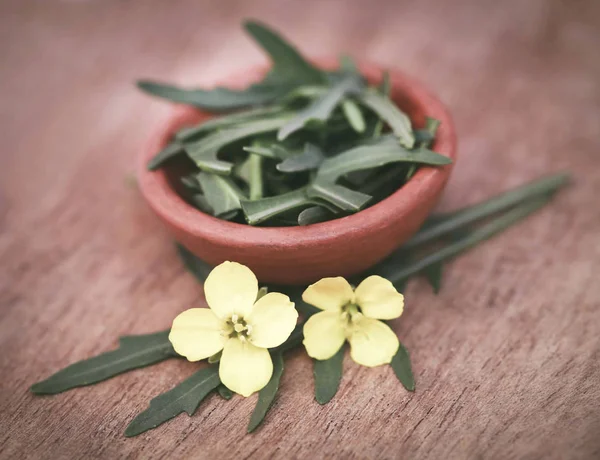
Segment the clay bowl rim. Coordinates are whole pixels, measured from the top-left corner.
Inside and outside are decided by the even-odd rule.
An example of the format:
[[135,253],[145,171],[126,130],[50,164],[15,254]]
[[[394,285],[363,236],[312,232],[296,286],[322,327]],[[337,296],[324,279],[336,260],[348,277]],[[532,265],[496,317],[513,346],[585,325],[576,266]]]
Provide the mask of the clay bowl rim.
[[[413,103],[422,107],[425,114],[441,121],[433,148],[437,152],[452,159],[453,163],[442,167],[422,166],[412,178],[398,190],[380,202],[354,214],[329,221],[303,226],[279,227],[258,227],[226,221],[204,213],[187,203],[171,186],[164,170],[148,171],[146,165],[151,158],[164,147],[176,130],[182,126],[186,120],[200,116],[207,118],[206,114],[191,106],[177,105],[169,116],[157,129],[138,157],[138,179],[142,193],[155,213],[181,231],[201,239],[239,249],[253,247],[285,248],[311,245],[336,240],[357,232],[374,233],[392,218],[393,214],[409,215],[412,209],[419,201],[418,197],[430,187],[442,189],[448,179],[456,159],[456,134],[450,114],[444,104],[420,83],[399,70],[388,69],[393,92],[403,95]],[[218,80],[219,85],[243,87],[256,81],[269,69],[269,65],[255,65]],[[380,81],[386,68],[366,61],[359,61],[358,67],[371,83]],[[335,69],[338,62],[334,59],[317,59],[316,64],[325,69]],[[399,100],[396,93],[392,99]]]

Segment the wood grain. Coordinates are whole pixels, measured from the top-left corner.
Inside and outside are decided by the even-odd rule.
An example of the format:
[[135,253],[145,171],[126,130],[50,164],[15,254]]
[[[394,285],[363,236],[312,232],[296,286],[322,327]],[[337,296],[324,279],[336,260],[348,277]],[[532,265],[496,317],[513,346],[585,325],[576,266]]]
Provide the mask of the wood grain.
[[[0,3],[0,124],[3,136],[0,205],[1,306],[0,339],[0,457],[5,458],[374,458],[591,459],[600,457],[600,205],[600,86],[600,4],[596,1],[422,1],[418,2],[268,1],[60,1],[6,0]],[[140,95],[130,83],[137,77],[153,77],[185,84],[204,82],[263,59],[239,30],[241,17],[256,16],[283,29],[311,55],[345,51],[406,70],[435,90],[453,111],[459,135],[460,159],[441,206],[448,209],[471,203],[544,174],[571,169],[577,182],[547,209],[449,265],[439,297],[420,279],[408,285],[406,312],[394,327],[411,353],[418,384],[415,394],[404,392],[389,368],[368,369],[355,366],[347,356],[340,392],[328,406],[318,406],[313,397],[311,362],[299,351],[288,358],[279,396],[264,426],[251,436],[244,433],[255,399],[210,397],[194,417],[182,416],[133,440],[121,436],[127,424],[154,397],[194,372],[195,364],[175,360],[53,397],[33,397],[27,387],[72,362],[114,347],[118,335],[163,330],[178,312],[202,302],[202,290],[176,259],[170,240],[130,182],[136,154],[151,131],[169,112],[168,105]]]

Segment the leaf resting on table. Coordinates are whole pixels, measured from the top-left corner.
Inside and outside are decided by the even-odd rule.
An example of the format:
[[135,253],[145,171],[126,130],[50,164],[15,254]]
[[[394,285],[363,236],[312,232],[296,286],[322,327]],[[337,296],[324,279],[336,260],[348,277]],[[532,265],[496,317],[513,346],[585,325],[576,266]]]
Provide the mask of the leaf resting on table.
[[343,371],[343,363],[345,346],[342,346],[338,352],[331,358],[327,360],[313,360],[313,371],[315,383],[315,398],[319,404],[326,404],[334,397],[338,390]]
[[155,428],[185,411],[190,417],[194,414],[202,400],[221,383],[218,374],[218,367],[211,366],[200,370],[169,391],[154,398],[147,409],[139,414],[128,426],[125,431],[125,436],[130,437],[136,436],[146,431]]
[[119,339],[119,348],[115,350],[75,363],[60,371],[43,381],[36,383],[31,387],[31,391],[36,394],[56,394],[77,387],[89,385],[99,382],[128,371],[153,364],[169,358],[178,356],[173,349],[168,339],[169,331],[162,331],[157,333],[134,336],[124,336]]
[[409,354],[406,348],[401,343],[396,354],[392,359],[391,366],[397,378],[408,391],[415,391],[415,384],[414,377],[412,372]]
[[255,408],[251,416],[249,424],[247,429],[248,433],[253,432],[262,422],[270,408],[278,392],[280,380],[284,370],[284,362],[282,352],[277,352],[272,355],[273,363],[273,373],[271,378],[267,385],[263,389],[259,391],[258,398]]

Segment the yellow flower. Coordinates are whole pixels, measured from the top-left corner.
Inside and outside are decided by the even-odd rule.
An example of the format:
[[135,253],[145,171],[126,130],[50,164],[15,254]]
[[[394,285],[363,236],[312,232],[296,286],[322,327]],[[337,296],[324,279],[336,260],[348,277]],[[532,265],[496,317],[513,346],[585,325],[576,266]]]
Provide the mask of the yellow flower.
[[169,338],[176,352],[191,361],[197,361],[208,358],[222,351],[219,368],[220,381],[231,390],[246,397],[263,388],[270,380],[273,370],[273,365],[268,349],[281,345],[289,336],[296,325],[298,314],[288,296],[274,292],[266,294],[257,301],[258,287],[257,278],[248,267],[234,262],[224,262],[213,269],[205,281],[204,288],[206,299],[210,309],[202,308],[193,308],[183,312],[174,319]]
[[338,352],[346,340],[350,342],[352,359],[359,364],[371,367],[389,363],[399,348],[399,342],[395,333],[382,320],[398,318],[402,313],[404,305],[404,296],[396,290],[391,282],[379,276],[369,276],[355,290],[343,277],[325,278],[310,286],[303,292],[303,300],[323,311],[311,316],[304,326],[304,344],[309,355],[318,360],[327,360]]

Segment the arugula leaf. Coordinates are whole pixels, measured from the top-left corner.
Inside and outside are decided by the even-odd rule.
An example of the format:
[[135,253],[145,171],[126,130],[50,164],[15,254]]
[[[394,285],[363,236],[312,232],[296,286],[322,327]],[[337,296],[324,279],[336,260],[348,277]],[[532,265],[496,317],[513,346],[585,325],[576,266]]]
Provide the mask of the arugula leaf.
[[230,178],[216,175],[202,171],[196,176],[204,193],[204,196],[214,212],[214,215],[218,217],[235,210],[241,209],[240,200],[247,198],[244,194]]
[[255,154],[260,155],[266,158],[283,160],[291,156],[291,152],[288,151],[285,147],[278,143],[272,143],[269,145],[259,145],[247,146],[243,147],[244,151]]
[[304,207],[310,203],[304,187],[290,192],[275,196],[252,201],[241,201],[241,206],[247,222],[251,225],[256,225],[284,212],[300,207]]
[[229,400],[233,397],[233,393],[230,389],[225,386],[221,384],[217,387],[217,391],[220,397],[225,400]]
[[408,351],[401,343],[399,349],[392,359],[391,366],[397,378],[407,390],[411,392],[415,390],[415,382],[411,367],[410,359]]
[[443,272],[443,263],[439,263],[426,268],[423,272],[427,280],[432,287],[435,294],[438,294],[441,288]]
[[[388,70],[383,72],[382,80],[378,89],[379,91],[384,97],[389,98],[391,93],[391,85],[390,76]],[[382,134],[384,123],[382,118],[378,118],[373,129],[372,136],[374,138],[378,138]]]
[[190,377],[172,389],[152,399],[148,408],[136,416],[134,420],[129,424],[125,431],[125,436],[130,437],[136,436],[146,431],[155,428],[185,411],[190,417],[194,414],[202,400],[221,383],[218,374],[218,367],[211,366],[199,370]]
[[194,143],[186,144],[185,149],[188,155],[196,164],[202,170],[219,174],[230,174],[233,167],[232,163],[219,160],[217,157],[218,152],[225,146],[235,141],[254,135],[276,130],[285,124],[290,118],[290,113],[285,113],[278,116],[254,120],[250,120],[244,123],[212,133]]
[[317,198],[328,202],[344,211],[353,212],[357,212],[362,209],[372,198],[372,196],[353,190],[343,186],[330,183],[321,183],[316,181],[307,188],[307,195],[311,198]]
[[175,134],[175,139],[181,142],[188,142],[196,140],[200,137],[208,132],[224,128],[229,128],[237,124],[257,119],[280,114],[283,110],[282,106],[275,105],[271,105],[266,107],[261,107],[232,114],[211,118],[195,126],[183,128]]
[[273,63],[273,73],[283,79],[288,81],[299,82],[306,84],[326,84],[326,79],[324,73],[306,61],[297,50],[274,31],[267,26],[259,22],[250,20],[245,22],[244,26],[246,30],[252,37],[266,52],[270,57]]
[[423,228],[402,247],[408,249],[431,241],[453,232],[462,227],[470,225],[499,212],[507,210],[530,199],[543,197],[553,193],[569,183],[570,179],[569,174],[555,174],[534,181],[501,194],[477,204],[453,212],[444,218]]
[[354,75],[349,75],[335,84],[324,94],[316,99],[287,123],[280,128],[277,135],[277,139],[281,141],[286,138],[291,134],[303,128],[309,122],[317,121],[323,123],[329,119],[333,111],[346,95],[361,92],[363,85],[362,81]]
[[315,382],[315,397],[318,403],[322,405],[328,403],[335,395],[339,387],[343,371],[343,363],[345,348],[343,345],[338,352],[334,356],[327,360],[313,360],[313,371]]
[[342,109],[345,116],[352,128],[358,133],[363,133],[366,128],[366,123],[361,111],[357,104],[353,100],[349,99],[345,99],[342,103]]
[[320,148],[307,142],[302,152],[291,156],[287,158],[276,166],[276,169],[281,172],[288,173],[294,173],[312,170],[318,168],[323,161],[325,157]]
[[34,384],[31,388],[32,392],[39,395],[48,394],[56,394],[77,387],[89,385],[102,381],[127,371],[146,366],[177,356],[168,339],[169,330],[156,333],[134,336],[124,336],[119,339],[119,348],[73,364],[58,372],[43,381]]
[[355,147],[325,160],[318,170],[315,182],[326,183],[335,183],[341,177],[354,171],[374,168],[393,163],[415,163],[439,166],[446,165],[453,161],[449,158],[424,148],[420,148],[416,150],[409,150],[382,137],[383,140],[377,143]]
[[161,167],[168,161],[184,153],[185,153],[183,146],[179,142],[174,142],[169,144],[165,147],[158,153],[148,162],[147,169],[151,171],[154,171]]
[[272,355],[273,363],[273,373],[271,378],[267,385],[263,389],[259,391],[258,399],[254,410],[251,416],[247,431],[249,433],[253,432],[262,422],[270,408],[278,392],[280,380],[284,370],[284,362],[282,352],[277,352]]
[[379,115],[391,128],[394,133],[398,138],[399,142],[405,147],[409,149],[414,148],[415,140],[412,129],[410,118],[404,113],[388,98],[383,96],[377,91],[371,88],[361,93],[357,96],[359,101]]
[[335,214],[330,211],[322,206],[317,205],[305,209],[299,213],[298,218],[298,225],[303,226],[309,225],[326,221],[331,219],[335,217]]
[[178,255],[182,261],[185,267],[189,272],[193,274],[200,283],[204,283],[206,279],[214,267],[203,261],[197,257],[188,250],[183,246],[176,243],[176,247]]
[[146,80],[137,81],[138,88],[151,95],[179,103],[191,105],[210,112],[225,112],[256,105],[267,104],[283,96],[295,86],[288,83],[262,81],[243,90],[235,90],[219,87],[211,90],[195,89],[183,89],[172,85]]

